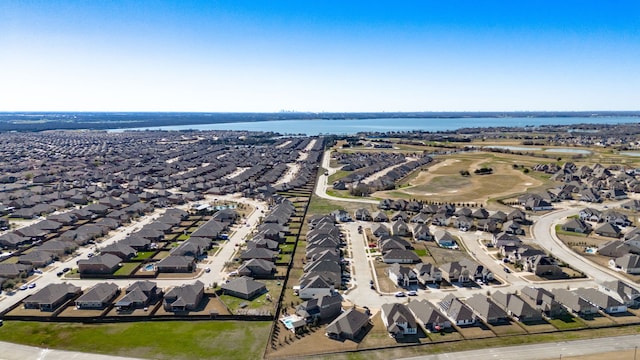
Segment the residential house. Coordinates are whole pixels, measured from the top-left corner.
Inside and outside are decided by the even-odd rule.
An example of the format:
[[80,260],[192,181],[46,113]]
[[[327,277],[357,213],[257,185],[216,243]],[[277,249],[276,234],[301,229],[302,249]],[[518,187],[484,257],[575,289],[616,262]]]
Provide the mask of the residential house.
[[9,232],[2,235],[0,235],[0,246],[6,249],[14,249],[27,244],[31,243],[31,239],[17,234],[13,232]]
[[600,222],[601,220],[601,211],[591,208],[585,208],[579,211],[579,217],[580,219],[585,221]]
[[481,319],[488,323],[493,324],[508,322],[508,316],[506,311],[488,297],[481,294],[476,294],[465,300],[465,302],[474,312]]
[[378,211],[373,214],[373,221],[376,222],[388,222],[389,220],[388,216],[384,212],[380,211]]
[[355,340],[361,336],[366,330],[369,324],[369,315],[359,311],[354,307],[344,312],[328,325],[326,329],[326,334],[329,338],[342,340],[345,339]]
[[407,306],[399,303],[386,303],[381,306],[381,318],[387,330],[393,338],[400,339],[407,335],[416,335],[418,326],[415,318]]
[[47,285],[32,295],[23,300],[24,307],[27,309],[38,309],[41,311],[54,311],[69,300],[81,294],[82,293],[81,288],[67,283],[52,283]]
[[554,299],[564,306],[567,310],[580,316],[587,316],[595,314],[598,312],[598,307],[593,304],[577,293],[576,292],[558,288],[559,289],[553,289],[552,292],[554,296]]
[[408,236],[412,233],[409,227],[405,221],[401,219],[398,219],[393,222],[391,228],[392,226],[392,234],[398,236]]
[[453,220],[453,226],[461,231],[468,231],[474,229],[475,227],[473,218],[465,216],[459,216]]
[[447,317],[455,324],[459,326],[471,325],[475,323],[476,319],[473,310],[454,295],[453,294],[449,294],[441,301],[438,304],[440,308]]
[[78,248],[77,244],[73,242],[67,241],[50,240],[43,243],[42,245],[38,246],[38,249],[47,252],[54,254],[56,257],[60,257],[66,254],[70,254]]
[[194,271],[196,267],[194,258],[190,256],[175,256],[171,255],[156,263],[156,269],[161,273],[189,273]]
[[361,221],[372,221],[373,218],[372,217],[368,209],[362,208],[360,208],[356,210],[354,214],[355,219]]
[[332,214],[334,217],[336,222],[349,222],[353,220],[348,212],[342,209],[338,209],[333,211]]
[[612,223],[606,222],[605,223],[594,230],[595,233],[601,236],[615,238],[619,238],[622,232],[618,226]]
[[437,230],[434,235],[435,239],[439,246],[446,248],[453,248],[457,246],[456,242],[457,240],[455,237],[448,232],[443,230]]
[[323,322],[335,319],[342,311],[342,298],[338,293],[330,295],[327,295],[305,301],[296,307],[296,314],[304,318],[307,323],[319,322]]
[[635,253],[638,249],[633,246],[632,245],[619,240],[612,240],[607,242],[600,245],[598,249],[598,252],[600,255],[612,257],[616,258],[621,257],[628,253],[632,252],[632,249]]
[[411,268],[406,266],[402,266],[397,263],[393,263],[388,269],[388,275],[391,281],[392,281],[397,285],[403,288],[407,288],[418,284],[417,274]]
[[423,328],[427,332],[437,332],[451,327],[451,323],[449,319],[432,304],[426,300],[421,300],[417,301],[411,301],[407,306],[417,321]]
[[575,292],[588,301],[593,304],[606,313],[610,314],[619,313],[623,313],[627,312],[627,306],[622,302],[611,296],[610,295],[593,288],[580,288],[575,290]]
[[193,284],[185,284],[178,286],[176,286],[171,289],[164,295],[163,306],[165,310],[175,312],[188,311],[197,309],[204,296],[204,283],[197,281]]
[[563,273],[562,269],[553,258],[542,254],[531,256],[526,259],[525,266],[526,271],[532,272],[538,276],[545,276],[560,277]]
[[521,239],[514,235],[504,232],[497,233],[492,236],[491,244],[496,248],[500,248],[504,246],[520,246],[522,243]]
[[78,263],[79,273],[82,275],[99,274],[112,274],[120,267],[122,260],[121,258],[115,255],[111,254],[105,254],[103,255],[95,256],[91,258],[78,260],[77,265]]
[[271,261],[273,261],[277,258],[278,252],[274,251],[264,248],[249,248],[243,251],[239,257],[241,260],[260,259]]
[[113,283],[98,283],[75,300],[76,308],[81,309],[103,309],[110,305],[112,300],[118,295],[120,291],[118,286]]
[[591,188],[584,188],[586,189],[582,189],[579,193],[580,199],[582,201],[594,203],[598,203],[602,202],[602,199],[600,195],[595,189]]
[[16,264],[0,263],[0,277],[6,279],[12,279],[20,277],[27,278],[33,269],[32,265],[20,264]]
[[584,234],[588,234],[592,230],[590,225],[583,220],[579,218],[572,218],[565,222],[561,227],[563,231],[580,233]]
[[444,264],[439,267],[442,273],[442,278],[446,280],[450,283],[459,282],[457,283],[464,284],[476,280],[481,280],[485,282],[493,280],[494,276],[490,270],[481,264],[468,259],[464,259]]
[[493,232],[497,231],[499,222],[496,220],[492,218],[488,218],[486,219],[479,219],[477,222],[477,228],[482,231],[493,233]]
[[433,240],[433,236],[431,233],[428,225],[421,223],[417,223],[419,224],[416,224],[413,230],[413,236],[415,240],[418,240],[429,241]]
[[430,218],[427,214],[420,212],[412,217],[410,220],[411,223],[422,224],[427,224],[430,222]]
[[137,251],[133,248],[125,244],[119,243],[121,242],[117,242],[106,246],[100,249],[101,254],[110,254],[118,256],[120,259],[125,260],[131,259],[137,255]]
[[609,295],[615,298],[628,307],[638,307],[640,304],[640,291],[633,287],[627,283],[619,280],[614,280],[612,281],[605,282],[600,285],[600,290]]
[[306,278],[301,278],[300,285],[299,284],[298,294],[301,299],[308,299],[320,297],[330,295],[332,295],[334,291],[334,283],[326,280],[320,275],[316,275],[314,276],[310,276]]
[[496,291],[491,296],[493,301],[504,309],[507,313],[509,315],[522,322],[533,322],[542,320],[542,312],[540,309],[536,309],[532,304],[524,300],[523,298],[516,294],[504,293],[500,291]]
[[372,227],[372,234],[377,237],[381,237],[384,235],[390,235],[390,231],[389,231],[388,227],[383,224],[377,224]]
[[435,267],[433,264],[427,263],[417,263],[413,269],[415,273],[418,281],[421,285],[425,286],[428,284],[439,283],[442,279],[442,273],[439,268]]
[[540,310],[548,317],[555,317],[560,316],[565,312],[563,306],[555,299],[555,295],[550,291],[544,288],[526,287],[521,290],[522,299],[528,301],[533,306]]
[[53,262],[55,258],[54,254],[50,252],[39,250],[35,250],[28,253],[24,253],[18,257],[18,263],[23,264],[30,265],[36,268],[41,268],[45,267]]
[[416,263],[420,262],[421,260],[416,253],[410,250],[392,249],[385,253],[382,258],[384,263],[390,264],[397,263],[407,264]]
[[243,276],[248,276],[254,278],[272,278],[276,271],[276,267],[274,263],[266,260],[260,259],[250,259],[242,264],[237,271],[238,275]]
[[628,253],[624,255],[613,260],[615,267],[619,268],[623,271],[629,274],[640,274],[640,256],[638,255]]
[[145,280],[143,281],[138,281],[132,284],[126,289],[126,294],[114,305],[119,311],[125,311],[143,308],[155,303],[162,297],[162,291],[155,282]]
[[222,285],[221,288],[225,294],[236,297],[248,300],[260,295],[266,291],[266,284],[256,281],[251,278],[246,276],[242,276],[233,280]]

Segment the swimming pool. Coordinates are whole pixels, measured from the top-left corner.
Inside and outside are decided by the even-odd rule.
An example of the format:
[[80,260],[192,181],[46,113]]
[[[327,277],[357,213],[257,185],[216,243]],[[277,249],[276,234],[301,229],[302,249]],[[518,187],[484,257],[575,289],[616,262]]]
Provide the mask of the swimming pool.
[[145,265],[143,269],[145,271],[154,271],[155,269],[155,265],[153,264],[147,264],[149,265]]
[[286,328],[290,330],[294,330],[294,328],[293,323],[299,320],[302,320],[302,317],[295,315],[288,315],[288,316],[281,318],[280,321],[284,324]]

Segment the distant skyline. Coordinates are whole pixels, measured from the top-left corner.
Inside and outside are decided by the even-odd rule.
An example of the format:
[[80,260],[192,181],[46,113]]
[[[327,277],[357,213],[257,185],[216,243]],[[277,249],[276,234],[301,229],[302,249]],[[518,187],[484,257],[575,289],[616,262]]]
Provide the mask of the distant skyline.
[[320,112],[441,111],[575,111],[640,110],[640,1],[308,1],[54,1],[0,0],[0,111],[111,111],[276,112],[283,110]]

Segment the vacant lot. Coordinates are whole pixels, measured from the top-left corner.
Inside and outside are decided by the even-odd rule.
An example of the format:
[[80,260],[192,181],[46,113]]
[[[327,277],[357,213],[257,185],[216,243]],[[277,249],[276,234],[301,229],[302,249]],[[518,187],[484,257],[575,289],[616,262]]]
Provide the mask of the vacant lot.
[[0,340],[42,347],[143,358],[162,359],[256,359],[261,358],[266,344],[271,322],[195,321],[148,322],[115,324],[93,324],[49,323],[6,321],[0,333]]

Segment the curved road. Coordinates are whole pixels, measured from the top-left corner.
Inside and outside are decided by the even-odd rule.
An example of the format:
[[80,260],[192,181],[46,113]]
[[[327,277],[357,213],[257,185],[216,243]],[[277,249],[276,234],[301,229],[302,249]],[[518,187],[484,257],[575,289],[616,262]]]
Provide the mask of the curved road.
[[328,150],[324,153],[321,167],[327,170],[326,176],[324,173],[319,176],[315,189],[315,193],[318,197],[330,200],[339,201],[346,201],[360,203],[374,204],[378,204],[379,202],[375,200],[368,199],[344,198],[332,196],[327,194],[328,182],[328,177],[339,169],[330,167],[330,162],[331,154],[332,150]]
[[532,227],[532,236],[540,245],[557,258],[565,262],[575,269],[579,270],[592,279],[600,282],[616,280],[621,280],[637,288],[637,285],[621,274],[611,269],[603,267],[590,261],[584,257],[578,254],[565,245],[556,235],[554,230],[556,225],[560,224],[566,217],[575,215],[580,211],[577,209],[570,208],[556,211],[543,215],[536,221]]

